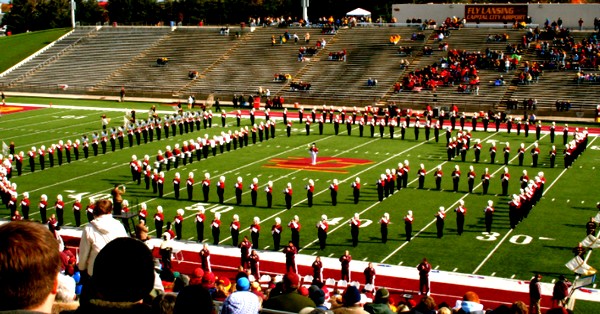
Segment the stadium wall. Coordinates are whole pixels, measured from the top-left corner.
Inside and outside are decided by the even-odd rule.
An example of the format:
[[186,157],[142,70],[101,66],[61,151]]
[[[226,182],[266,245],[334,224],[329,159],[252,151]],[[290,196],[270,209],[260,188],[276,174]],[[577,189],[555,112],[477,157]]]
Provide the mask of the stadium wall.
[[[569,28],[578,29],[578,22],[581,17],[584,21],[584,28],[589,29],[593,29],[593,24],[594,18],[599,16],[600,8],[600,4],[527,4],[479,5],[457,4],[394,4],[392,7],[392,15],[400,23],[405,22],[407,18],[428,19],[433,19],[439,23],[443,21],[448,17],[455,16],[461,18],[466,16],[465,11],[467,6],[488,7],[500,7],[504,8],[515,7],[527,7],[527,15],[531,16],[533,20],[532,23],[542,25],[547,17],[551,22],[561,17],[563,21],[563,25]],[[467,18],[467,23],[474,23],[474,21]],[[498,23],[502,24],[502,19],[498,17]],[[508,21],[511,25],[512,19]],[[482,22],[482,27],[486,24]]]

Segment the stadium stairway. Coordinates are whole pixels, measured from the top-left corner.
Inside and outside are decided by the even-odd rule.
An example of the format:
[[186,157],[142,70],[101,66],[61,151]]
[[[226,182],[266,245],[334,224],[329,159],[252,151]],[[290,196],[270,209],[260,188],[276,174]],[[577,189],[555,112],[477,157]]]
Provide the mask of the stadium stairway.
[[29,61],[23,64],[6,75],[0,78],[0,84],[7,86],[13,85],[17,82],[24,80],[29,75],[53,62],[67,52],[75,47],[87,38],[92,38],[96,33],[96,27],[80,27],[75,29],[67,36],[60,40],[55,42],[53,46]]
[[36,86],[57,87],[64,89],[86,90],[96,85],[117,70],[124,66],[134,58],[157,41],[170,32],[170,28],[166,27],[120,27],[116,28],[103,28],[97,31],[94,37],[85,39],[51,63],[28,76],[24,84]]

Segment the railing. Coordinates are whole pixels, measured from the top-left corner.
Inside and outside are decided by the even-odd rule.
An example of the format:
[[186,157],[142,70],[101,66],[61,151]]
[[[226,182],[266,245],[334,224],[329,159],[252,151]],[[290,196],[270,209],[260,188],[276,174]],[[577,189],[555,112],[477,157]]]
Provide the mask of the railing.
[[55,41],[47,45],[33,54],[23,60],[15,65],[11,67],[2,73],[0,73],[0,78],[5,76],[12,72],[13,71],[19,68],[24,64],[30,61],[46,51],[52,47],[58,42],[62,41],[62,40],[70,35],[75,31],[71,30],[64,35],[59,38]]

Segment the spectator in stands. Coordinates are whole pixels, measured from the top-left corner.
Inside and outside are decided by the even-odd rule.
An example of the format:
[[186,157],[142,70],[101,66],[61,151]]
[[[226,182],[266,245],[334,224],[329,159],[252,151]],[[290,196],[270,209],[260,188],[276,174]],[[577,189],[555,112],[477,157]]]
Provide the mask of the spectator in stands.
[[209,291],[201,285],[191,285],[186,287],[178,294],[174,310],[174,314],[182,314],[203,313],[212,314],[216,313],[214,305]]
[[362,313],[366,314],[370,313],[363,309],[360,303],[361,297],[359,290],[354,286],[348,286],[345,291],[342,298],[343,306],[332,311],[336,314],[355,313],[362,314]]
[[541,285],[540,283],[541,275],[536,273],[534,277],[530,282],[529,287],[530,302],[529,307],[529,313],[534,314],[541,314],[540,302],[541,304]]
[[223,303],[221,314],[253,313],[257,313],[260,309],[260,303],[261,299],[256,295],[249,291],[250,284],[247,278],[243,277],[237,280],[236,291],[228,296]]
[[316,309],[328,310],[328,308],[325,304],[325,294],[323,290],[316,285],[311,285],[308,289],[309,297],[316,305]]
[[50,313],[58,290],[58,275],[61,263],[58,243],[52,233],[43,225],[30,222],[20,222],[14,221],[0,226],[0,278],[0,311],[12,311],[25,310],[46,313]]
[[482,314],[484,313],[482,304],[480,304],[479,296],[475,292],[469,291],[464,294],[463,299],[460,303],[460,307],[456,309],[457,313],[463,313]]
[[[154,287],[154,264],[152,254],[146,245],[141,241],[131,238],[118,238],[108,243],[99,253],[94,264],[93,275],[90,283],[89,300],[83,299],[79,308],[75,313],[151,313],[151,307],[141,301],[148,296]],[[136,265],[131,267],[114,267],[114,261],[122,261],[128,265]]]
[[385,288],[381,288],[376,291],[374,302],[365,304],[364,309],[367,312],[373,314],[389,314],[393,313],[391,309],[388,304],[389,304],[389,298],[390,296],[388,290]]
[[[112,217],[112,204],[108,199],[97,200],[94,206],[94,218],[89,224],[84,227],[79,248],[79,268],[82,274],[93,275],[94,268],[94,264],[96,257],[102,248],[114,239],[128,236],[121,222]],[[114,260],[110,264],[116,267]]]
[[299,294],[297,290],[299,285],[299,278],[297,274],[292,272],[289,272],[284,275],[282,288],[283,290],[283,294],[274,297],[270,297],[263,305],[264,308],[268,309],[291,312],[297,312],[306,307],[315,307],[315,303],[310,299]]

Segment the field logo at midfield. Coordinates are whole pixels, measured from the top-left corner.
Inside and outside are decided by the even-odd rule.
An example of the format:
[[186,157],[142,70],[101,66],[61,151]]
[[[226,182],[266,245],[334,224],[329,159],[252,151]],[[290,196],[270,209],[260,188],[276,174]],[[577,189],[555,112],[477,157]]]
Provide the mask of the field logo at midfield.
[[0,103],[0,114],[5,115],[3,114],[8,114],[26,111],[32,110],[43,109],[40,107],[25,106],[5,105],[1,105]]
[[348,169],[355,166],[372,164],[373,161],[365,159],[334,157],[318,157],[316,165],[312,165],[310,157],[288,157],[286,158],[275,158],[268,161],[268,164],[264,165],[264,167],[271,168],[288,169],[312,171],[338,173],[349,173]]

